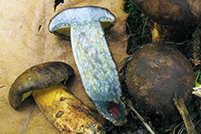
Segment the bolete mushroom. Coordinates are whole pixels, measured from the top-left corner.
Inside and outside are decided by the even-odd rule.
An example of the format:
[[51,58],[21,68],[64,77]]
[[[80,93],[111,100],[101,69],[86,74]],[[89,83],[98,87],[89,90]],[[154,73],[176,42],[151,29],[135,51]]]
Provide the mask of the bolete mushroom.
[[16,109],[20,106],[21,102],[32,93],[34,99],[38,106],[45,116],[49,122],[51,122],[60,132],[65,133],[104,133],[103,127],[100,123],[96,121],[92,112],[80,101],[71,93],[65,85],[60,82],[66,81],[69,77],[73,75],[73,68],[66,64],[62,62],[48,62],[46,63],[40,64],[32,67],[23,72],[13,83],[9,91],[9,101],[12,107]]
[[[154,21],[154,25],[151,23],[152,42],[165,42],[163,41],[172,42],[183,42],[183,39],[189,40],[190,34],[195,28],[195,26],[199,26],[196,29],[200,29],[201,23],[201,11],[200,9],[201,5],[201,1],[197,0],[131,0],[134,5],[143,13],[149,17],[150,19]],[[197,35],[196,30],[193,34],[193,39],[192,43],[194,50],[193,58],[192,61],[195,65],[199,63],[199,62],[200,55],[195,53],[199,53],[197,50],[198,46],[195,42],[201,39],[194,36],[195,35]]]
[[92,100],[100,114],[105,118],[109,120],[116,125],[121,125],[126,121],[125,115],[125,111],[124,106],[120,99],[121,93],[121,88],[119,80],[118,73],[117,69],[110,52],[107,42],[105,38],[103,29],[108,29],[114,25],[116,20],[114,15],[108,10],[104,8],[88,6],[89,7],[84,7],[70,8],[60,12],[50,21],[49,27],[49,31],[57,35],[61,35],[67,37],[71,36],[71,42],[74,58],[80,74],[83,85],[87,94]]
[[189,25],[196,24],[200,23],[201,19],[201,11],[200,9],[201,5],[201,1],[197,0],[132,0],[133,4],[141,11],[145,14],[147,15],[156,22],[160,24],[167,25]]
[[184,101],[187,106],[193,96],[191,94],[194,82],[193,72],[191,65],[187,59],[177,50],[169,45],[164,44],[152,43],[143,45],[143,47],[137,50],[133,57],[129,62],[127,66],[125,75],[126,79],[126,83],[128,87],[129,91],[133,97],[134,100],[146,110],[153,114],[157,113],[160,115],[168,117],[172,117],[177,114],[177,110],[174,104],[173,99],[176,95],[184,100]]

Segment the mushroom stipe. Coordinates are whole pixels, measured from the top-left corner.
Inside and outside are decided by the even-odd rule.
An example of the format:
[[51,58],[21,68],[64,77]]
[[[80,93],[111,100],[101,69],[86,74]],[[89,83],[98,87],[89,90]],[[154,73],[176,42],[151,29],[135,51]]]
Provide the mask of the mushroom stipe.
[[89,134],[94,133],[101,134],[105,133],[104,129],[100,123],[96,120],[94,114],[79,100],[70,92],[66,86],[61,83],[59,83],[48,88],[41,90],[34,91],[32,94],[36,103],[45,116],[47,120],[53,124],[61,133],[82,133]]
[[[48,62],[46,63],[40,64],[32,67],[28,69],[24,72],[15,80],[10,89],[9,94],[9,99],[11,106],[15,109],[17,109],[25,98],[23,100],[23,95],[28,92],[32,92],[33,97],[36,103],[47,119],[51,123],[62,133],[95,133],[100,134],[104,133],[104,129],[100,123],[96,121],[92,112],[80,101],[71,93],[65,85],[61,83],[63,80],[67,80],[69,77],[73,75],[73,68],[66,64],[62,62]],[[28,95],[25,96],[28,97]]]

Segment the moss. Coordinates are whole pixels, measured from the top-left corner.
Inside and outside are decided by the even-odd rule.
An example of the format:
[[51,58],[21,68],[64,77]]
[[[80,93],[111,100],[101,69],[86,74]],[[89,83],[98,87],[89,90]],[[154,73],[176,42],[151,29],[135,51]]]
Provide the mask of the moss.
[[131,35],[129,41],[128,40],[128,45],[127,54],[131,55],[132,54],[133,54],[136,49],[140,46],[151,41],[150,30],[150,21],[149,17],[148,17],[140,12],[131,2],[130,0],[127,0],[125,4],[125,12],[130,14],[127,20],[127,28],[126,31],[128,32],[126,33]]

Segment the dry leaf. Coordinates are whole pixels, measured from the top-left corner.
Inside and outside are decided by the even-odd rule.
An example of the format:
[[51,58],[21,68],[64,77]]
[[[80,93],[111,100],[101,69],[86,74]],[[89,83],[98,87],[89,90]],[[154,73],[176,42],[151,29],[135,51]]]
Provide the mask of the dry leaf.
[[[38,31],[40,25],[44,24],[45,20],[44,19],[44,14],[40,11],[44,11],[44,7],[40,0],[26,1],[27,0],[11,1],[6,2],[1,0],[0,17],[0,51],[1,55],[0,62],[1,62],[0,67],[0,87],[1,92],[0,99],[0,116],[1,120],[0,125],[0,133],[6,133],[10,134],[15,133],[22,133],[23,129],[26,124],[30,114],[33,108],[33,100],[30,99],[24,103],[22,107],[17,111],[11,108],[8,101],[8,92],[11,85],[18,75],[22,73],[24,70],[33,65],[45,61],[43,60],[44,52],[44,31]],[[34,109],[37,110],[37,108]]]
[[85,0],[81,1],[77,0],[69,0],[57,6],[56,11],[54,11],[54,1],[40,0],[36,0],[28,1],[24,0],[12,1],[6,1],[1,0],[0,19],[0,51],[1,55],[0,62],[1,60],[0,69],[0,90],[2,91],[0,97],[0,116],[1,120],[0,125],[0,133],[6,134],[17,133],[44,133],[42,134],[51,133],[60,133],[54,127],[53,125],[48,122],[35,104],[31,97],[27,99],[17,111],[11,108],[8,101],[8,92],[12,83],[17,77],[20,74],[25,70],[30,67],[37,64],[48,61],[62,61],[67,63],[75,69],[76,74],[72,80],[68,81],[69,87],[76,96],[88,106],[94,110],[95,108],[86,94],[82,85],[81,81],[72,53],[70,42],[60,38],[48,32],[48,24],[51,18],[57,13],[63,9],[73,7],[84,6],[88,5],[99,6],[107,8],[117,17],[117,23],[110,31],[106,32],[106,37],[115,61],[119,70],[123,66],[119,63],[127,56],[126,51],[128,35],[125,32],[127,14],[124,11],[124,1],[120,0]]

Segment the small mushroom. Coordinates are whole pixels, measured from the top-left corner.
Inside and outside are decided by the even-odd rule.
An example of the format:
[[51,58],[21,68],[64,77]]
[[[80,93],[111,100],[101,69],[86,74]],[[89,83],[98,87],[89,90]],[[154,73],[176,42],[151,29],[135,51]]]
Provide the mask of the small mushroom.
[[116,125],[121,125],[126,121],[125,114],[125,109],[123,104],[120,99],[121,93],[121,88],[119,80],[118,73],[117,69],[110,52],[104,33],[103,29],[108,29],[114,25],[116,20],[114,15],[108,10],[104,8],[88,6],[88,7],[69,8],[57,14],[50,22],[49,27],[49,31],[55,34],[67,37],[71,36],[71,41],[74,58],[80,74],[83,85],[87,94],[92,100],[100,114],[105,118],[109,120]]
[[32,67],[28,69],[24,72],[15,80],[10,89],[9,94],[9,102],[14,109],[18,109],[22,101],[32,93],[34,99],[38,106],[45,116],[49,122],[51,122],[60,132],[65,133],[104,133],[103,127],[100,123],[96,121],[92,112],[80,101],[71,93],[65,85],[60,82],[66,80],[73,75],[73,68],[66,64],[62,62],[49,62],[37,65]]

